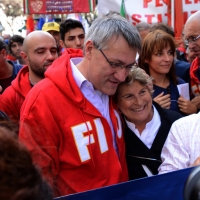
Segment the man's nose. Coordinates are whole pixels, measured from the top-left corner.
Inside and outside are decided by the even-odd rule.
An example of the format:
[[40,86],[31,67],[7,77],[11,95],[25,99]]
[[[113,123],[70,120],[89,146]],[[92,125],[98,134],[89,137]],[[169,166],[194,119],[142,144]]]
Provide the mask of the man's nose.
[[18,44],[16,46],[18,51],[20,49],[20,45]]
[[114,77],[120,82],[124,82],[126,78],[127,77],[130,70],[126,70],[128,69],[124,67],[125,68],[117,68],[116,72],[114,73]]
[[76,41],[76,45],[79,46],[81,45],[81,42],[79,38],[77,36]]
[[55,58],[54,54],[51,53],[51,51],[48,51],[46,58],[48,60],[55,60]]
[[142,105],[142,99],[139,97],[135,97],[135,99],[134,103],[138,105]]
[[195,42],[189,42],[188,44],[188,48],[191,49],[193,49],[195,46]]

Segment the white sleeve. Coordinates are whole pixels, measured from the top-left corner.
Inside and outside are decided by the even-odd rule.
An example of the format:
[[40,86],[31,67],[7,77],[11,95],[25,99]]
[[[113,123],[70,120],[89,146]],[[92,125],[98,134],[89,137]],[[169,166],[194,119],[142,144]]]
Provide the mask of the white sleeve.
[[188,133],[187,130],[189,129],[184,126],[185,125],[182,120],[177,120],[179,121],[174,122],[170,130],[166,141],[163,147],[161,155],[162,163],[159,168],[158,170],[160,174],[189,167],[190,162],[190,158],[189,151],[187,144]]

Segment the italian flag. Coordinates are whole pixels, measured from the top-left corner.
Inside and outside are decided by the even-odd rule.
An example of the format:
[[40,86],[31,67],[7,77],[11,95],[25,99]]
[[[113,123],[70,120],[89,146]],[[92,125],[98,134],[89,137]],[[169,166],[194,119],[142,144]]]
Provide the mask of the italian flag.
[[126,17],[125,5],[124,0],[122,0],[121,5],[120,11],[120,15],[124,17],[125,19]]

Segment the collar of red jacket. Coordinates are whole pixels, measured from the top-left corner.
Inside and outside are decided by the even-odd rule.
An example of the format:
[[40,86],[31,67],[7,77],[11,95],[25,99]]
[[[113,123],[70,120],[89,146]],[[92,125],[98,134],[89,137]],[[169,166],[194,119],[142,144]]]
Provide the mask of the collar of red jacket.
[[190,69],[190,75],[191,81],[195,82],[196,83],[200,83],[200,81],[197,75],[197,71],[199,68],[199,64],[200,60],[196,57],[192,63]]

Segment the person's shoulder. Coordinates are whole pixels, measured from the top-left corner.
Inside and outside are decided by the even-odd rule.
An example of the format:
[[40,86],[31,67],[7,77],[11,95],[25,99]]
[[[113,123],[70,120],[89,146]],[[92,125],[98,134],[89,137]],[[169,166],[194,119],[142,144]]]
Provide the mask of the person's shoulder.
[[23,65],[18,64],[14,64],[15,69],[16,67],[17,72],[19,72],[22,67],[23,69]]
[[163,118],[164,118],[172,122],[173,122],[178,119],[184,116],[179,113],[179,112],[163,108],[158,104],[157,103],[153,101],[153,105],[154,105],[158,112],[162,119]]
[[44,78],[32,87],[32,88],[28,93],[23,104],[28,104],[31,108],[33,105],[40,104],[39,106],[41,106],[41,102],[45,101],[46,103],[45,102],[46,106],[48,102],[51,101],[52,95],[53,94],[52,89],[54,90],[54,89],[50,80],[46,78]]
[[24,65],[16,64],[12,61],[11,60],[7,60],[7,62],[13,66],[14,71],[18,73],[21,68],[24,67],[22,66]]
[[48,78],[45,78],[41,80],[32,87],[31,91],[32,93],[32,91],[36,93],[40,93],[42,90],[42,93],[46,93],[48,94],[51,90],[52,87],[53,89],[53,85],[54,85],[52,81]]
[[184,80],[178,77],[177,78],[178,84],[182,84],[186,83]]
[[175,63],[175,67],[189,68],[190,68],[191,64],[191,63],[180,60],[176,59]]
[[46,106],[48,104],[50,104],[55,101],[56,96],[60,95],[59,94],[59,92],[54,83],[48,78],[44,78],[32,87],[32,88],[28,93],[25,100],[26,100],[27,98],[31,105],[31,101],[34,104],[40,102],[45,102]]
[[178,119],[182,118],[184,116],[179,113],[179,112],[172,110],[162,108],[163,110],[172,122],[177,120]]
[[200,118],[200,113],[195,114],[197,113],[194,114],[190,114],[192,115],[185,116],[177,120],[175,123],[177,126],[191,126],[191,128],[194,124],[195,126],[199,124]]

